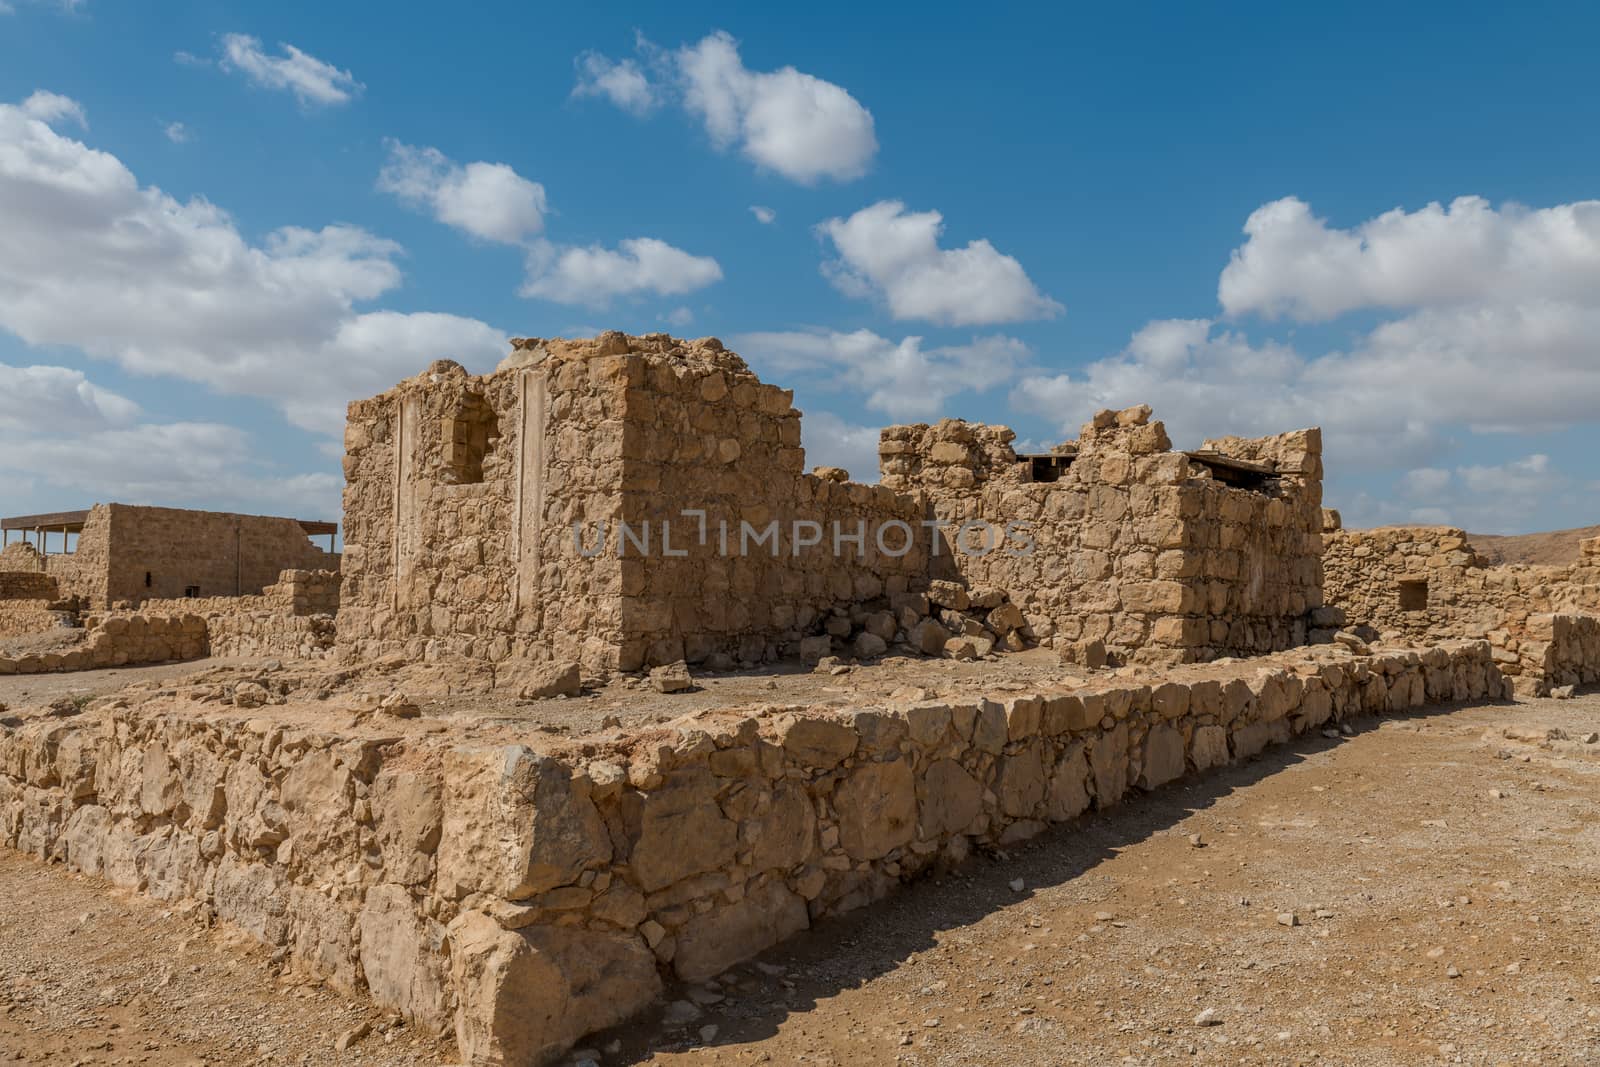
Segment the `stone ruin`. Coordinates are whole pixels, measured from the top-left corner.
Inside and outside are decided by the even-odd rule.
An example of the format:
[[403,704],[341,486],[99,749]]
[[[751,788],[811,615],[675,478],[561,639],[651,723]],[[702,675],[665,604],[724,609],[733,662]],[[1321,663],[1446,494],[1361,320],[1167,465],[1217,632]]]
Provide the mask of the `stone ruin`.
[[[452,1035],[470,1064],[550,1064],[582,1037],[644,1010],[674,980],[707,980],[826,917],[866,905],[978,848],[1004,849],[1187,775],[1205,773],[1314,730],[1338,736],[1354,719],[1600,682],[1600,538],[1570,567],[1486,567],[1459,529],[1345,530],[1321,504],[1320,435],[1315,428],[1176,451],[1147,407],[1097,414],[1076,439],[1044,453],[1016,453],[1010,429],[951,420],[882,431],[880,484],[855,484],[838,468],[807,470],[791,393],[763,383],[718,342],[607,334],[587,341],[521,340],[495,373],[475,377],[448,360],[350,409],[346,438],[345,551],[339,567],[287,568],[240,596],[158,597],[104,617],[75,667],[117,660],[130,640],[324,666],[204,675],[90,703],[0,715],[0,842],[175,902],[279,949],[286,965]],[[528,675],[557,668],[563,694],[620,671],[733,669],[796,657],[830,667],[888,656],[992,657],[1043,648],[1054,674],[1033,688],[962,682],[958,692],[717,708],[631,731],[608,721],[569,739],[505,718],[481,725],[427,718],[394,679],[421,663],[458,694],[461,676],[520,691]],[[50,565],[14,545],[0,555],[1,638],[7,616],[60,610]]]
[[[19,540],[0,548],[0,639],[44,636],[79,639],[15,653],[0,646],[0,674],[80,669],[194,658],[200,655],[320,654],[332,647],[332,618],[338,606],[338,556],[311,543],[311,535],[334,535],[336,524],[283,518],[112,503],[82,511],[3,519],[3,529],[32,535],[35,543]],[[60,552],[50,552],[52,538],[59,538]],[[294,621],[317,615],[317,623]]]
[[1311,612],[1320,606],[1320,434],[1309,429],[1258,440],[1229,438],[1177,453],[1147,408],[1103,414],[1048,458],[1015,455],[1010,430],[955,421],[883,430],[881,483],[859,484],[834,467],[807,474],[792,393],[761,381],[718,342],[610,334],[588,341],[518,340],[513,355],[494,373],[477,378],[446,360],[381,396],[351,405],[346,438],[345,552],[339,647],[354,660],[397,654],[429,661],[466,660],[515,668],[532,660],[576,661],[594,675],[683,661],[726,668],[799,655],[875,655],[890,648],[971,657],[1044,643],[1135,661],[1186,662],[1277,650],[1305,643]]

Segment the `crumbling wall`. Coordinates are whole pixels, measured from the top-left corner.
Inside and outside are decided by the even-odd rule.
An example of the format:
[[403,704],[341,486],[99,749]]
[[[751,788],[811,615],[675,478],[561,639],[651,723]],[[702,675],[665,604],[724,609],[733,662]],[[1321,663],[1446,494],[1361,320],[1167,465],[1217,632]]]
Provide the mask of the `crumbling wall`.
[[0,675],[28,674],[157,663],[198,658],[205,654],[207,646],[205,621],[199,615],[150,616],[139,614],[114,614],[103,617],[90,616],[85,623],[86,633],[82,641],[71,647],[13,656],[0,656]]
[[17,541],[5,546],[0,552],[0,572],[22,572],[43,571],[45,567],[44,558],[32,544],[22,541]]
[[1122,657],[1145,660],[1204,660],[1223,655],[1257,654],[1305,642],[1307,612],[1320,605],[1321,433],[1307,430],[1260,439],[1230,438],[1205,444],[1239,459],[1271,465],[1273,473],[1251,489],[1225,484],[1206,466],[1172,449],[1164,427],[1142,406],[1120,413],[1102,412],[1036,472],[1011,449],[1012,430],[953,421],[886,428],[880,441],[881,481],[896,491],[923,491],[947,534],[942,558],[933,560],[934,571],[977,585],[998,586],[1022,607],[1033,635],[1063,645],[1100,641]]
[[64,596],[78,596],[90,610],[105,610],[117,604],[134,608],[150,599],[201,598],[258,594],[287,568],[337,570],[338,556],[316,547],[294,519],[112,503],[92,507],[73,553],[45,556],[46,570],[57,579]]
[[331,653],[335,644],[340,578],[334,571],[287,570],[259,595],[240,597],[192,598],[147,601],[138,609],[141,615],[198,615],[206,620],[208,654],[220,657],[275,657],[291,659],[323,658]]
[[638,372],[620,353],[593,346],[538,354],[520,349],[496,374],[475,378],[447,360],[379,397],[350,404],[346,438],[345,536],[340,642],[345,655],[362,660],[398,652],[421,660],[464,659],[497,664],[522,660],[576,660],[597,671],[616,668],[622,642],[621,563],[613,553],[582,557],[572,544],[571,524],[610,522],[621,516],[623,401]]
[[505,740],[459,744],[398,720],[342,733],[274,720],[269,689],[241,683],[228,713],[197,703],[177,714],[110,701],[79,716],[0,719],[0,843],[168,900],[188,900],[285,953],[288,966],[370,996],[429,1030],[453,1029],[466,1062],[549,1063],[580,1037],[644,1009],[661,990],[660,971],[702,981],[831,915],[870,904],[943,861],[960,861],[976,843],[1000,847],[1193,772],[1206,772],[1338,719],[1504,695],[1505,684],[1482,642],[1358,657],[1330,648],[1228,667],[1190,668],[1153,687],[1121,680],[1075,689],[844,709],[771,708],[756,716],[711,712],[638,737],[545,750]]
[[1507,635],[1521,635],[1532,616],[1557,612],[1600,612],[1600,556],[1586,554],[1575,564],[1556,566],[1528,565],[1488,566],[1459,528],[1405,526],[1362,530],[1331,529],[1324,533],[1324,580],[1327,603],[1342,608],[1351,624],[1367,624],[1384,633],[1420,640],[1487,637],[1505,648]]
[[70,614],[51,610],[51,601],[41,600],[0,600],[0,638],[23,636],[51,631],[69,625]]
[[[525,660],[576,660],[595,673],[718,655],[753,663],[795,648],[835,608],[900,592],[925,570],[925,547],[899,554],[881,552],[873,534],[884,521],[901,518],[914,528],[921,505],[889,490],[804,474],[798,417],[788,391],[764,384],[716,340],[606,334],[584,341],[521,339],[496,373],[476,378],[448,361],[380,396],[351,405],[346,439],[345,558],[340,647],[355,659],[390,654],[483,661],[512,679]],[[795,522],[816,523],[820,543],[796,551]],[[834,550],[835,523],[847,538],[863,530],[862,546]]]
[[[648,527],[654,540],[647,552],[624,550],[622,576],[624,646],[620,664],[627,669],[685,659],[696,664],[719,652],[746,663],[775,659],[820,630],[829,611],[906,592],[913,578],[925,575],[927,554],[919,501],[885,487],[851,483],[834,471],[825,476],[805,474],[799,411],[792,407],[792,391],[761,383],[740,358],[710,339],[688,345],[682,359],[642,346],[640,383],[628,393],[624,442],[625,479],[622,518],[635,530]],[[670,531],[671,552],[662,540],[662,530]],[[904,529],[883,529],[898,520]]]

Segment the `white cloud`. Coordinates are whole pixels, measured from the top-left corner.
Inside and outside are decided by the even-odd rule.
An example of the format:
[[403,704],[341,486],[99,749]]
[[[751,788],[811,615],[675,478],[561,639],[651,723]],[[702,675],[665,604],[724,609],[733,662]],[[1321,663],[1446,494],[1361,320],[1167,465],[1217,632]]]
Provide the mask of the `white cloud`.
[[750,362],[783,374],[816,374],[833,388],[846,388],[863,396],[865,405],[900,421],[938,417],[950,397],[962,392],[981,392],[1008,381],[1028,356],[1028,348],[1018,340],[1002,336],[975,338],[970,344],[925,348],[921,337],[910,336],[896,342],[864,329],[848,333],[819,330],[744,334],[735,339],[734,345]]
[[139,181],[116,157],[64,136],[12,105],[0,104],[0,325],[31,345],[67,344],[140,373],[178,376],[230,393],[262,397],[277,403],[297,426],[337,433],[347,400],[378,392],[437,358],[450,357],[469,365],[491,365],[504,351],[504,334],[481,322],[450,315],[355,310],[353,306],[396,288],[401,276],[394,262],[399,246],[354,227],[282,228],[258,245],[247,242],[224,211],[202,199],[181,202]]
[[389,156],[379,175],[377,187],[411,205],[428,210],[439,221],[481,239],[517,245],[542,232],[547,205],[544,186],[518,175],[514,169],[503,163],[474,162],[463,166],[450,160],[435,148],[419,148],[388,140]]
[[131,422],[139,413],[138,405],[120,395],[93,385],[82,372],[64,367],[39,365],[18,367],[0,363],[0,429],[18,436],[33,430],[54,434],[85,429],[99,429]]
[[825,178],[844,181],[862,176],[868,169],[878,149],[872,114],[842,87],[787,66],[767,73],[748,69],[740,56],[736,39],[719,30],[692,44],[668,53],[640,38],[637,46],[657,78],[656,82],[633,60],[615,61],[592,52],[579,56],[576,96],[601,95],[635,114],[647,112],[663,99],[672,99],[701,121],[717,148],[735,147],[754,163],[801,184],[813,185]]
[[879,477],[878,460],[879,428],[854,425],[829,412],[819,411],[802,417],[802,443],[805,449],[808,467],[833,466],[845,469],[855,482],[876,483]]
[[175,121],[164,125],[163,132],[169,141],[176,144],[182,144],[187,143],[193,139],[192,133],[184,123]]
[[823,272],[845,296],[882,298],[894,319],[923,319],[944,325],[982,325],[1055,317],[1063,307],[1040,292],[1015,258],[999,252],[983,238],[956,249],[940,249],[938,242],[943,230],[943,217],[936,211],[910,213],[900,201],[887,200],[866,207],[846,219],[832,218],[819,225],[818,232],[833,242],[839,258],[824,264]]
[[1567,488],[1571,480],[1553,467],[1549,455],[1537,453],[1504,463],[1491,465],[1461,465],[1453,468],[1425,467],[1407,471],[1395,482],[1395,495],[1386,501],[1359,497],[1353,510],[1357,517],[1380,522],[1399,522],[1457,526],[1484,534],[1522,529],[1544,499]]
[[1235,251],[1219,282],[1219,300],[1228,314],[1256,313],[1318,322],[1358,308],[1413,308],[1539,300],[1572,300],[1592,303],[1600,284],[1600,201],[1583,201],[1537,210],[1509,204],[1498,210],[1482,197],[1463,196],[1444,207],[1435,202],[1413,213],[1396,208],[1347,231],[1331,227],[1294,196],[1268,203],[1251,214],[1245,225],[1246,243]]
[[575,62],[579,77],[572,92],[573,97],[603,97],[616,106],[638,116],[646,115],[660,103],[660,92],[637,63],[631,59],[613,60],[597,52],[589,51],[580,55]]
[[763,224],[771,224],[777,219],[777,212],[772,208],[760,205],[752,205],[749,209],[756,219]]
[[272,56],[265,52],[259,39],[246,34],[230,33],[222,38],[221,69],[243,73],[253,84],[264,88],[291,92],[302,106],[323,106],[346,103],[366,88],[351,73],[317,58],[290,44],[281,43],[282,55]]
[[38,90],[31,94],[21,105],[21,109],[25,114],[48,124],[67,119],[86,129],[88,125],[85,111],[78,102],[66,96],[43,90]]
[[675,328],[682,328],[691,324],[694,320],[694,314],[692,310],[684,305],[672,310],[662,317],[667,324]]
[[259,458],[267,453],[236,428],[207,422],[142,423],[138,404],[93,383],[79,370],[56,366],[16,367],[0,363],[0,431],[6,435],[6,447],[0,450],[0,470],[32,475],[33,486],[16,491],[29,496],[43,484],[85,499],[240,507],[259,510],[280,506],[312,515],[337,515],[341,480],[330,472],[279,475]]
[[713,284],[724,276],[715,258],[696,256],[654,238],[623,239],[615,250],[596,245],[584,247],[560,246],[538,241],[528,256],[528,276],[521,290],[523,296],[537,297],[563,303],[602,307],[615,297],[647,293],[658,295],[681,295]]

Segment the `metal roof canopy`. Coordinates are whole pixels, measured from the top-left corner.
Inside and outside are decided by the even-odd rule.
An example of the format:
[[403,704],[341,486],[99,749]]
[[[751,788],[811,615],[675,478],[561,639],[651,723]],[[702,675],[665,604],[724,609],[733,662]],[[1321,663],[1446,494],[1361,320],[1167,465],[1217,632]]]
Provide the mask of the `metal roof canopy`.
[[[88,510],[72,511],[0,518],[0,531],[45,529],[54,532],[65,530],[72,532],[81,532],[89,514]],[[296,519],[297,523],[308,536],[331,535],[338,533],[338,524],[333,522]]]

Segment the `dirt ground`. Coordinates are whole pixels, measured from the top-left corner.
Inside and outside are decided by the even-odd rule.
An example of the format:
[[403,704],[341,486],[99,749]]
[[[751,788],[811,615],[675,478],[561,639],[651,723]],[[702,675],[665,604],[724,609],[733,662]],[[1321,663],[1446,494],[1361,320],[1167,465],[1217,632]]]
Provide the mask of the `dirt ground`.
[[[588,1042],[595,1063],[673,1066],[709,1064],[1255,1064],[1600,1063],[1600,749],[1600,695],[1573,700],[1472,707],[1400,720],[1359,720],[1354,738],[1308,738],[1207,778],[1179,783],[1048,835],[1010,856],[990,856],[804,935],[706,986],[670,989],[664,1009]],[[145,900],[12,854],[0,853],[0,1063],[105,1064],[448,1064],[451,1048],[384,1025],[382,1015],[315,987],[280,984],[270,958]],[[334,1052],[334,1040],[366,1020],[376,1028],[345,1052]]]

